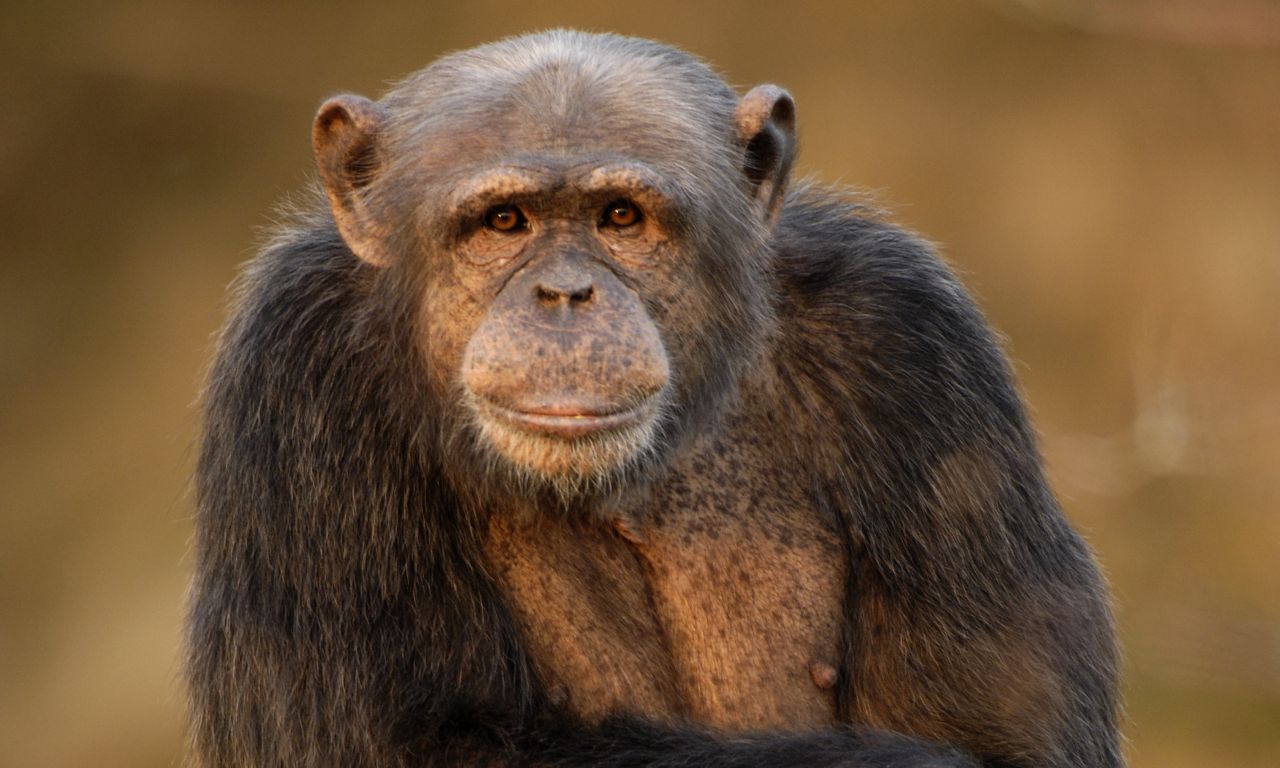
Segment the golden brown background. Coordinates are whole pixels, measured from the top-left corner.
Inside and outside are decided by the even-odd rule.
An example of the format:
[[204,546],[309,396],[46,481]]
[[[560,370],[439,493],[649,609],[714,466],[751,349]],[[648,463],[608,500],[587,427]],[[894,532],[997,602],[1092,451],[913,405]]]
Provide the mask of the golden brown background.
[[198,387],[235,267],[249,257],[276,201],[309,180],[309,120],[322,97],[343,89],[371,94],[444,52],[513,33],[564,25],[657,37],[707,57],[736,85],[776,81],[796,95],[801,120],[803,173],[873,191],[905,223],[939,242],[1004,335],[1042,434],[1052,477],[1070,516],[1094,544],[1112,579],[1126,657],[1127,731],[1132,766],[1280,766],[1280,29],[1280,6],[1273,0],[1043,0],[709,3],[593,0],[569,3],[6,3],[0,46],[0,564],[0,763],[15,766],[174,766],[182,762],[182,701],[178,657],[190,534],[190,482]]

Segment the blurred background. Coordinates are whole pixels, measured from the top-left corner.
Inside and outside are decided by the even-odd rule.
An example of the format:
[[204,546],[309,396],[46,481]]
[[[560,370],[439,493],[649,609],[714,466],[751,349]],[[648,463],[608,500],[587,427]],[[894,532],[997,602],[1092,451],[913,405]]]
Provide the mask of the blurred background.
[[524,31],[566,25],[659,38],[706,57],[738,87],[772,80],[790,89],[799,104],[803,174],[865,190],[903,222],[939,243],[1008,342],[1065,509],[1097,550],[1113,584],[1125,656],[1128,749],[1132,766],[1280,766],[1280,48],[1280,4],[1272,0],[884,0],[876,2],[471,2],[6,3],[0,41],[0,216],[6,245],[0,257],[0,743],[11,766],[176,766],[184,760],[179,652],[189,556],[195,405],[229,282],[272,220],[272,205],[310,179],[309,126],[319,101],[340,89],[372,94],[445,52]]

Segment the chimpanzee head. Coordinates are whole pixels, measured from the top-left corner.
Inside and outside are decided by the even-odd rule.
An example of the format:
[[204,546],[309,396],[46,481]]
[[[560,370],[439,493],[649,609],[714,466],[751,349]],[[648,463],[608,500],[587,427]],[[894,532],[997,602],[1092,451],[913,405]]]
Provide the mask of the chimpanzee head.
[[794,151],[794,107],[788,94],[773,86],[759,86],[740,99],[709,67],[681,51],[637,39],[555,32],[496,43],[447,57],[395,87],[380,103],[349,94],[332,98],[321,107],[312,132],[316,159],[337,227],[351,250],[371,268],[411,293],[415,332],[433,402],[446,413],[442,449],[471,451],[484,460],[484,473],[519,477],[525,489],[552,489],[568,499],[618,486],[670,455],[681,439],[716,412],[772,325],[769,232],[780,208]]

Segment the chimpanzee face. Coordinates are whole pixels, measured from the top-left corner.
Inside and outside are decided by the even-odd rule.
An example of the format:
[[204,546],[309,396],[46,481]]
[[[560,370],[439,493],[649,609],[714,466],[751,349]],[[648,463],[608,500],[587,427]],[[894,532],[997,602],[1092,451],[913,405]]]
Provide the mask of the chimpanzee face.
[[[682,83],[669,77],[629,81],[623,72],[608,78],[571,68],[458,92],[417,82],[411,99],[390,98],[382,104],[340,96],[321,109],[315,133],[319,163],[340,229],[356,254],[378,267],[407,263],[418,278],[420,345],[435,389],[468,415],[461,422],[482,454],[529,480],[571,495],[609,483],[654,453],[668,454],[672,443],[729,385],[742,356],[764,332],[769,314],[765,239],[779,178],[778,142],[757,140],[767,117],[740,114],[737,99],[720,84]],[[550,91],[539,78],[554,78],[556,98],[537,97]],[[788,110],[789,98],[769,95]],[[466,113],[465,123],[447,117]]]

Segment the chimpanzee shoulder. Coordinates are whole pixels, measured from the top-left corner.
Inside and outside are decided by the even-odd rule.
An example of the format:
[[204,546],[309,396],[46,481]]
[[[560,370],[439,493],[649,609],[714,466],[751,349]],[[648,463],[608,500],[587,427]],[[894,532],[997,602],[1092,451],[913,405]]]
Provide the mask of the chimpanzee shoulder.
[[[843,192],[806,183],[793,192],[782,212],[774,238],[780,317],[791,330],[787,344],[808,351],[810,340],[823,340],[813,351],[824,351],[824,362],[866,383],[866,393],[877,397],[855,399],[865,405],[914,411],[934,419],[948,411],[959,429],[977,426],[994,427],[1018,437],[1021,449],[1029,445],[1025,414],[998,339],[961,283],[929,242],[891,222],[885,213]],[[963,424],[972,419],[983,424]]]

